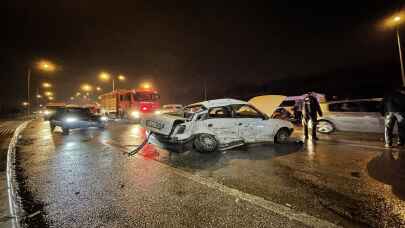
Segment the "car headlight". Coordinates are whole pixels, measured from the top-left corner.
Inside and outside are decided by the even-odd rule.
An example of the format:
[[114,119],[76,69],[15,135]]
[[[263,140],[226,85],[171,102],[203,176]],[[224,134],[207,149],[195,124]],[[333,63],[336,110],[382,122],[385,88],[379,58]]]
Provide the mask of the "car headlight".
[[69,117],[65,119],[65,122],[70,123],[78,121],[77,120],[77,118],[73,117]]
[[46,111],[45,109],[44,114],[47,115],[51,114],[51,111],[47,110]]
[[159,110],[157,110],[153,113],[156,115],[160,115],[162,112]]
[[108,121],[108,117],[104,116],[101,116],[100,119],[102,121]]
[[133,118],[140,118],[140,112],[136,111],[133,111],[131,114]]

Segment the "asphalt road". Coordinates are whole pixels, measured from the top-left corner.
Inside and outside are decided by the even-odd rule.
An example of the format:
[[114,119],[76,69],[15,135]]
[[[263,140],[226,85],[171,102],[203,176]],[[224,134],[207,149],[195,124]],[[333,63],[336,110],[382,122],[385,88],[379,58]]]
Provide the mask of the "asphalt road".
[[[62,135],[60,130],[51,134],[48,123],[39,120],[32,123],[25,131],[17,151],[17,164],[20,183],[20,192],[23,197],[26,213],[25,222],[32,227],[163,227],[303,227],[307,226],[320,227],[342,226],[347,227],[363,227],[381,212],[373,211],[365,215],[351,214],[350,209],[359,210],[353,206],[345,209],[346,204],[352,204],[350,197],[342,197],[324,189],[335,189],[339,194],[343,191],[358,193],[364,186],[383,187],[388,184],[369,176],[367,169],[368,162],[379,155],[383,149],[378,143],[365,144],[360,140],[347,141],[350,137],[336,136],[337,140],[324,138],[317,144],[310,143],[303,145],[293,141],[286,145],[262,144],[209,154],[201,154],[191,148],[165,147],[149,144],[135,156],[128,157],[127,153],[141,143],[145,136],[143,129],[138,125],[125,123],[111,123],[106,129],[74,130],[67,136]],[[323,188],[322,192],[314,187],[314,176]],[[387,189],[390,199],[397,200],[399,196]],[[337,155],[348,156],[347,162],[339,162]],[[332,181],[323,182],[318,179],[325,176]],[[373,204],[373,199],[366,198],[365,203]],[[299,134],[295,134],[294,139],[299,140]]]

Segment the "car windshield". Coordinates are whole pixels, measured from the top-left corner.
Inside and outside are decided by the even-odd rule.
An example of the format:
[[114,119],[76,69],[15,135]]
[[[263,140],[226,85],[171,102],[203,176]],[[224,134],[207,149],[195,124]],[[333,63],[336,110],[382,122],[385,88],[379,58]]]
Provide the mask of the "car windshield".
[[186,118],[190,120],[192,119],[195,114],[203,111],[207,109],[202,105],[191,105],[193,106],[188,106],[184,108],[184,118]]
[[136,101],[157,101],[159,99],[159,95],[155,93],[147,92],[136,92],[134,96]]
[[47,106],[46,109],[52,111],[61,110],[59,109],[64,109],[64,107],[60,106]]
[[83,114],[87,115],[91,114],[91,113],[90,109],[86,108],[67,108],[66,111],[67,112],[69,113],[83,115]]

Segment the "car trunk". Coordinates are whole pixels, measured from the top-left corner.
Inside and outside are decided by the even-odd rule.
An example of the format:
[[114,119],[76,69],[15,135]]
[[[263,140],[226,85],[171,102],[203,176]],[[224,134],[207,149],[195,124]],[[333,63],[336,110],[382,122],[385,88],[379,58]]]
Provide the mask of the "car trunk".
[[143,127],[149,131],[155,133],[166,136],[170,136],[170,135],[173,131],[176,125],[183,123],[187,120],[186,119],[181,117],[164,114],[160,115],[151,115],[144,118],[142,118],[141,123],[142,127]]

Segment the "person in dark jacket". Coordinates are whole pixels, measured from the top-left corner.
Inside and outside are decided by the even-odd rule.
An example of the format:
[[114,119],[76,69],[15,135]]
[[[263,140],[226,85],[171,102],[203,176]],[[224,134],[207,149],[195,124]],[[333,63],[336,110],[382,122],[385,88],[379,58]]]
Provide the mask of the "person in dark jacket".
[[299,100],[298,102],[297,100],[293,108],[294,116],[295,120],[297,124],[301,124],[302,122],[302,106],[303,101]]
[[318,139],[316,135],[317,115],[322,116],[322,111],[319,103],[317,99],[312,93],[310,91],[304,99],[303,104],[303,121],[302,121],[304,129],[304,135],[307,140],[308,136],[308,128],[309,122],[311,119],[312,125],[312,139],[314,140],[318,140]]
[[384,107],[385,123],[385,147],[389,148],[392,147],[393,141],[393,131],[396,123],[398,127],[398,146],[404,146],[405,140],[405,87],[401,87],[401,88],[390,94],[384,98],[383,103]]

